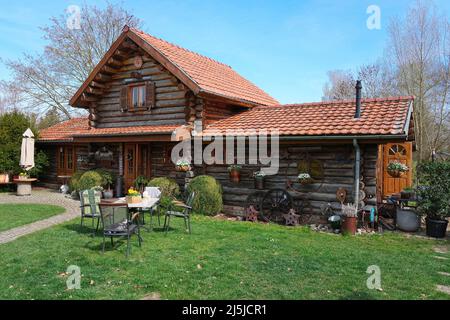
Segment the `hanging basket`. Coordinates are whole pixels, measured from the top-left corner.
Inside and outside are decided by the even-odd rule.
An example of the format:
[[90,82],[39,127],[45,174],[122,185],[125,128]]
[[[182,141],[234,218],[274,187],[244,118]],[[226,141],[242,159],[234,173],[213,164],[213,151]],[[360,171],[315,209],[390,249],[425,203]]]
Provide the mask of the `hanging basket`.
[[387,171],[390,176],[394,178],[398,178],[402,177],[405,173],[404,171],[396,170],[392,170],[388,169]]
[[298,179],[299,183],[302,185],[308,185],[313,183],[315,181],[311,178],[307,178],[309,179]]
[[178,165],[180,166],[176,166],[176,170],[182,172],[186,172],[190,170],[190,166],[188,165]]

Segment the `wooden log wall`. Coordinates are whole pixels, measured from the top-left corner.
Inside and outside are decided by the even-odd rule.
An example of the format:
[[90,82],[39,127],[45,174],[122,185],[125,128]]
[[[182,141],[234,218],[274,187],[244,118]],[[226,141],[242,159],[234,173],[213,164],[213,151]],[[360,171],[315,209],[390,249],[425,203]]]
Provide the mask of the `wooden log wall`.
[[[341,187],[346,189],[348,196],[346,202],[353,202],[354,176],[354,151],[352,145],[321,146],[280,145],[280,168],[278,174],[273,176],[265,176],[265,191],[274,188],[287,189],[298,206],[304,204],[304,213],[319,214],[330,203],[335,210],[340,210],[340,204],[336,199],[336,191]],[[241,182],[237,184],[229,181],[228,165],[199,166],[195,168],[196,175],[205,174],[213,176],[222,184],[224,192],[224,204],[228,207],[234,207],[237,211],[232,213],[242,213],[241,208],[245,206],[248,195],[257,191],[254,186],[253,173],[259,170],[261,166],[255,165],[244,165],[241,171]],[[362,163],[361,174],[366,196],[365,203],[376,203],[376,169],[377,145],[364,145],[362,149]],[[306,153],[311,160],[319,160],[323,167],[323,178],[311,185],[302,186],[296,181],[299,173],[298,165],[305,157]],[[297,191],[290,190],[287,186],[287,181],[294,181],[294,187]]]
[[151,162],[152,166],[151,170],[152,174],[152,178],[155,177],[169,177],[175,179],[180,186],[183,187],[185,182],[185,173],[179,172],[175,170],[175,166],[171,160],[171,151],[175,143],[155,143],[157,142],[151,144]]
[[210,100],[206,100],[204,104],[203,117],[203,125],[206,126],[215,122],[226,118],[232,116],[245,110],[245,108],[240,107],[231,105],[221,102]]
[[[189,119],[191,113],[187,88],[182,84],[162,66],[149,56],[145,54],[143,56],[143,64],[141,68],[136,68],[134,64],[134,55],[122,62],[120,68],[111,75],[111,80],[105,83],[101,98],[95,102],[95,112],[96,124],[97,128],[130,126],[151,125],[183,124]],[[127,85],[127,81],[138,80],[134,77],[137,71],[146,81],[154,81],[156,89],[156,100],[155,107],[149,110],[135,111],[128,111],[122,112],[120,106],[120,92],[122,87]],[[195,118],[195,101],[193,107],[193,114]]]

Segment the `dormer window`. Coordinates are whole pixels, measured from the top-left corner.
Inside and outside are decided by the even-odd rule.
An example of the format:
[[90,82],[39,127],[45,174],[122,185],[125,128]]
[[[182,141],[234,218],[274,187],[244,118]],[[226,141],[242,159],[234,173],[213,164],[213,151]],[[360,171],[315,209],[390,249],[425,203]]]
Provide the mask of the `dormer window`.
[[129,100],[130,102],[129,111],[137,111],[137,110],[146,108],[146,89],[145,85],[139,85],[137,86],[130,86],[129,89]]
[[146,81],[148,82],[143,82],[135,83],[123,86],[121,90],[120,106],[122,112],[133,112],[140,111],[149,110],[155,106],[155,84],[152,82]]

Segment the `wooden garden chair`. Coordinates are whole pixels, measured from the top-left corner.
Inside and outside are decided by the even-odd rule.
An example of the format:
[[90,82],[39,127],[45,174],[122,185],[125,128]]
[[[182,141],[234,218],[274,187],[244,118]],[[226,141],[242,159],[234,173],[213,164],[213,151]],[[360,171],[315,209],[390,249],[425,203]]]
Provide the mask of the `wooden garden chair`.
[[[189,234],[191,234],[191,230],[190,215],[192,211],[192,207],[195,195],[193,191],[188,197],[185,204],[175,200],[167,211],[165,215],[164,228],[166,235],[169,228],[170,224],[171,217],[178,217],[184,219],[185,227]],[[172,209],[174,207],[182,208],[182,211],[176,211]]]
[[[93,190],[83,190],[85,191],[80,191],[79,195],[80,199],[81,219],[81,227],[83,227],[84,218],[88,218],[92,219],[93,237],[95,234],[98,230],[99,226],[99,223],[101,219],[100,209],[99,205],[101,200],[101,192]],[[94,228],[95,219],[97,219],[97,225],[95,229]]]
[[127,238],[127,245],[126,256],[128,257],[131,251],[130,240],[131,236],[135,234],[138,238],[139,247],[141,247],[140,224],[139,212],[130,213],[127,204],[121,205],[106,205],[102,204],[100,207],[101,217],[103,228],[103,240],[102,251],[104,254],[106,238],[109,237],[111,240],[111,246],[114,247],[114,238]]

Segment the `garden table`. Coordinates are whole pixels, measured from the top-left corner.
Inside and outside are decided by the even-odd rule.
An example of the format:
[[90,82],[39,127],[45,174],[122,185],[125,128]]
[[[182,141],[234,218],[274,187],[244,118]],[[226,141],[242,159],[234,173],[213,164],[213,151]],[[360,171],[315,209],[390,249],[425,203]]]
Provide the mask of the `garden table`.
[[[160,198],[154,198],[146,197],[142,198],[142,201],[138,203],[127,203],[125,197],[121,197],[123,198],[102,199],[100,203],[100,205],[116,206],[124,206],[126,203],[129,209],[135,209],[140,211],[149,210],[150,210],[150,214],[152,214],[152,210],[156,207],[159,202]],[[150,225],[152,222],[151,220]]]
[[35,178],[23,178],[21,179],[15,179],[13,180],[14,182],[17,186],[17,195],[20,196],[27,196],[31,195],[32,186],[31,186],[33,181],[34,182],[38,180]]

